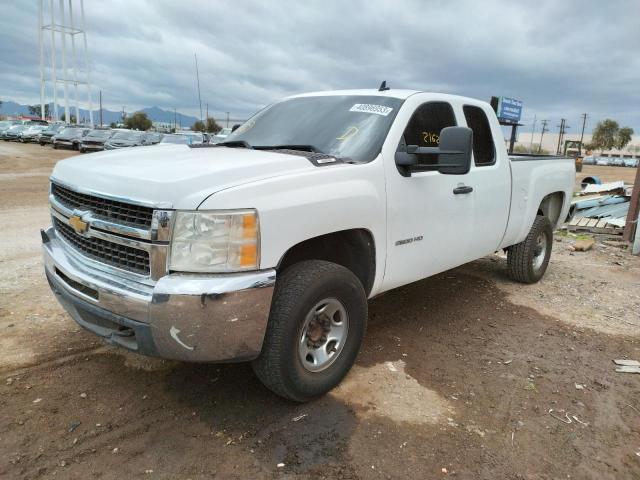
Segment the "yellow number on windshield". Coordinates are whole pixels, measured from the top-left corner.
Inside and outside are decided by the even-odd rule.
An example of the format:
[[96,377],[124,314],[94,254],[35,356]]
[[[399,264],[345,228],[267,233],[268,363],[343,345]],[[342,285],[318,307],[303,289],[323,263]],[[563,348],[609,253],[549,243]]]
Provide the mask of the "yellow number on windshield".
[[354,136],[359,132],[358,128],[354,126],[350,126],[341,136],[337,137],[337,140],[346,140]]

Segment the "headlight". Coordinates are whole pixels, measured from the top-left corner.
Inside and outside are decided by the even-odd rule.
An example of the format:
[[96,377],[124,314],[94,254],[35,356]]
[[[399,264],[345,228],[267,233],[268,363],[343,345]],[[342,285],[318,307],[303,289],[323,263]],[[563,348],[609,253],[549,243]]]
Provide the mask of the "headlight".
[[175,220],[171,245],[170,270],[186,272],[229,272],[258,269],[259,263],[259,224],[256,210],[238,210],[211,212],[202,211],[185,212],[178,211]]

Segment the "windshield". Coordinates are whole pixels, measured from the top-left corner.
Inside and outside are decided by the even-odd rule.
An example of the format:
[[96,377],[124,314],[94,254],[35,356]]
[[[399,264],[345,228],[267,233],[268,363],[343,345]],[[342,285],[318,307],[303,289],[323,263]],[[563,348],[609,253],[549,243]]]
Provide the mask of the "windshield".
[[175,135],[172,134],[168,135],[164,135],[160,143],[183,144],[190,144],[190,138],[186,135]]
[[285,100],[268,107],[258,113],[226,138],[224,142],[243,141],[254,147],[277,146],[310,146],[319,152],[359,162],[369,162],[379,154],[386,135],[402,103],[402,99],[380,96],[318,96],[302,97]]
[[93,130],[87,134],[87,137],[102,139],[105,139],[110,137],[111,135],[111,131],[109,130]]
[[82,131],[81,129],[77,128],[64,128],[60,133],[61,136],[65,136],[67,135],[74,136],[81,135]]
[[128,131],[118,131],[113,135],[112,139],[115,140],[120,140],[135,141],[140,139],[142,133],[140,132]]
[[205,140],[204,139],[203,135],[198,133],[199,134],[187,134],[186,136],[190,138],[191,143],[201,143]]

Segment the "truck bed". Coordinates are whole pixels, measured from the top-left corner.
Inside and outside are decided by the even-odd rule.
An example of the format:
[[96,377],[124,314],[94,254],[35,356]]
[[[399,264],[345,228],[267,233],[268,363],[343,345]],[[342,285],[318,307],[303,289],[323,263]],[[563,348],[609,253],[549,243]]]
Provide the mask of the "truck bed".
[[575,163],[573,158],[548,155],[517,154],[509,156],[512,185],[510,213],[507,228],[501,246],[503,248],[519,243],[524,239],[529,231],[541,203],[548,195],[558,199],[556,207],[554,204],[555,213],[552,218],[554,229],[558,228],[568,213],[575,180]]

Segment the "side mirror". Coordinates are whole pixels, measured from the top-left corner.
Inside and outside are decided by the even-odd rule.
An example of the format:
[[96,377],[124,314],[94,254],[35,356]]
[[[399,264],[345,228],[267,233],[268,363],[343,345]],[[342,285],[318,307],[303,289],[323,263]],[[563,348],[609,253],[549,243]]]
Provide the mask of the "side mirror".
[[438,171],[443,174],[463,175],[469,172],[471,164],[471,157],[473,149],[473,132],[470,128],[464,127],[447,127],[441,131],[439,148],[440,152],[438,163]]
[[[439,147],[421,147],[414,145],[407,145],[407,152],[397,152],[395,157],[396,163],[403,175],[410,176],[411,171],[438,171],[443,174],[458,175],[463,175],[469,172],[471,163],[471,156],[473,148],[473,131],[466,127],[445,127],[440,133]],[[437,164],[420,164],[420,155],[437,155]]]
[[242,124],[236,124],[234,125],[233,125],[232,129],[232,133],[236,131],[241,125]]

